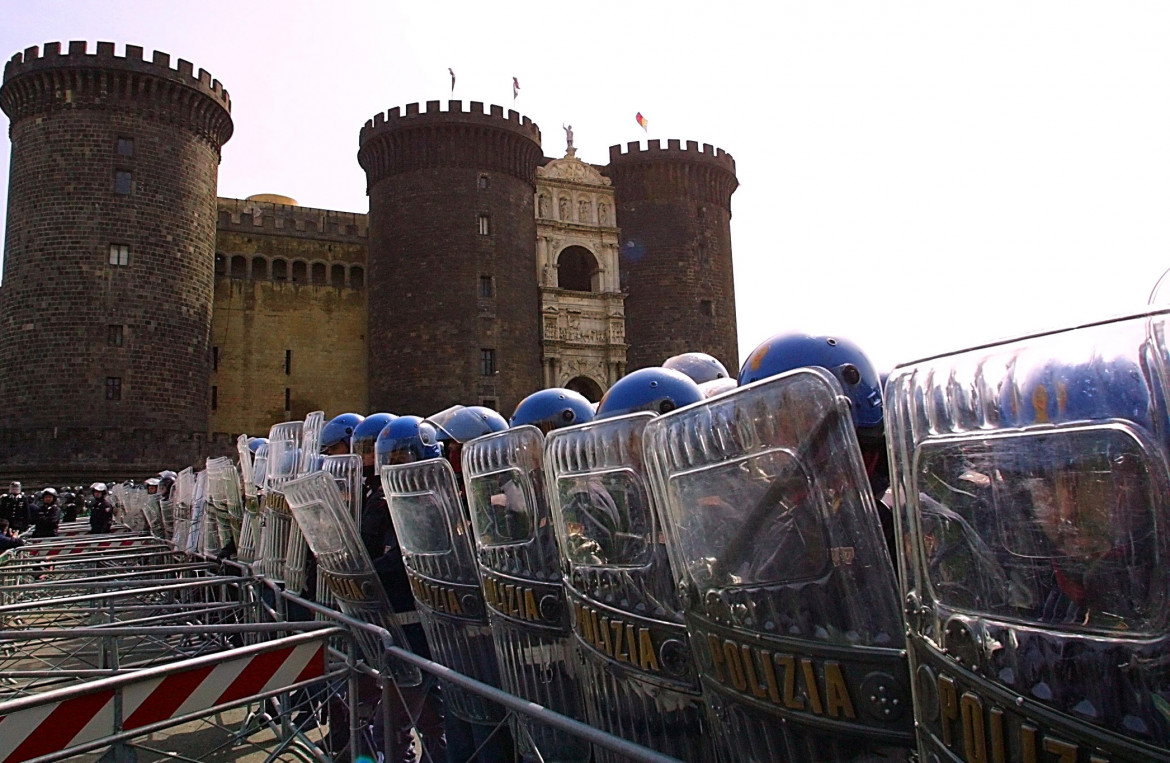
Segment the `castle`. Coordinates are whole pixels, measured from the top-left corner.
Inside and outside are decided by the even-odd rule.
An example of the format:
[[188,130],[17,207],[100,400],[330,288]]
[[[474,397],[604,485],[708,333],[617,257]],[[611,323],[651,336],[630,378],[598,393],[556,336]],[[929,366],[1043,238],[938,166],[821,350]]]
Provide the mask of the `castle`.
[[730,230],[730,198],[737,185],[734,160],[721,149],[675,140],[612,147],[604,167],[579,161],[571,142],[563,158],[545,157],[538,125],[514,112],[476,102],[412,104],[378,114],[360,129],[358,159],[367,176],[368,215],[307,208],[276,194],[226,200],[215,193],[221,150],[233,133],[230,95],[208,72],[158,51],[147,61],[142,48],[73,42],[32,47],[12,57],[4,69],[0,108],[9,116],[12,147],[3,283],[0,292],[0,474],[59,479],[138,475],[229,451],[238,432],[264,434],[273,422],[301,418],[310,410],[428,414],[453,404],[485,404],[508,415],[521,398],[542,386],[568,386],[595,400],[624,373],[686,351],[708,351],[730,368],[738,367]]

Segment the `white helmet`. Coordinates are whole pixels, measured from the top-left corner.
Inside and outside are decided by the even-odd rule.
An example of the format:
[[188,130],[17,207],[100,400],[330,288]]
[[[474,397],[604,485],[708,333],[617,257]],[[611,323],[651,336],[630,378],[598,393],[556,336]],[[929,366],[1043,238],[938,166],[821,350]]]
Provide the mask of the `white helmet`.
[[100,492],[104,493],[109,491],[106,484],[102,482],[96,482],[91,485],[91,490],[95,492]]
[[51,487],[47,487],[40,492],[42,497],[47,494],[56,497],[58,494],[56,489]]
[[18,481],[14,481],[10,483],[9,490],[10,493],[21,493],[22,484]]

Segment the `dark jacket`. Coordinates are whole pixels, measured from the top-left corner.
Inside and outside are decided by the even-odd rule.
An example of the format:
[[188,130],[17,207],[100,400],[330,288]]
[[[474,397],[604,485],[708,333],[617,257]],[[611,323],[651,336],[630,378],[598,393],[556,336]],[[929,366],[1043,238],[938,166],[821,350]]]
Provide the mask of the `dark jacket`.
[[57,535],[59,524],[61,520],[61,508],[55,499],[53,503],[47,504],[42,503],[34,504],[30,509],[31,518],[34,529],[32,537],[53,537]]
[[95,500],[90,511],[90,518],[91,534],[96,534],[109,533],[112,528],[114,513],[114,508],[107,496],[103,496],[102,498]]

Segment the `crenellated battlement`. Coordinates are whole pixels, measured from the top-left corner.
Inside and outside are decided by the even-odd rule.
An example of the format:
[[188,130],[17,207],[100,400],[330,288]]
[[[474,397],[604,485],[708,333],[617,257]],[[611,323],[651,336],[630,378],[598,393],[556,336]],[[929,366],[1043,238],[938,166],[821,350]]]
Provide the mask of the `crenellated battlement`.
[[514,110],[505,113],[503,107],[492,105],[486,111],[482,102],[470,102],[465,109],[462,101],[448,101],[446,110],[442,109],[440,101],[428,101],[424,112],[417,103],[407,105],[404,111],[396,107],[367,121],[360,133],[359,162],[367,174],[367,188],[371,188],[383,178],[411,171],[450,168],[505,172],[534,186],[535,169],[541,158],[540,131],[537,125]]
[[616,145],[610,147],[610,164],[630,162],[672,160],[713,164],[735,175],[735,162],[733,156],[722,149],[714,147],[710,144],[700,144],[696,141],[686,141],[684,147],[679,139],[669,139],[664,149],[659,139],[652,139],[647,142],[647,148],[642,148],[639,141],[628,142],[626,146]]
[[98,41],[95,53],[89,53],[87,41],[71,41],[64,53],[60,42],[44,43],[43,52],[35,45],[15,54],[5,65],[3,83],[26,73],[54,68],[120,68],[165,78],[202,90],[220,102],[230,111],[230,96],[222,84],[201,67],[196,75],[193,63],[179,58],[175,67],[171,67],[171,56],[167,53],[155,50],[150,61],[144,59],[144,49],[140,46],[126,44],[122,56],[116,55],[115,43]]
[[175,124],[184,124],[201,136],[218,151],[231,136],[233,129],[230,113],[231,103],[228,91],[204,69],[196,70],[191,62],[180,59],[172,67],[170,54],[156,50],[148,61],[141,46],[125,45],[123,55],[117,55],[114,42],[99,42],[91,54],[85,41],[72,41],[65,50],[59,42],[46,43],[41,49],[34,45],[15,55],[6,63],[0,93],[0,107],[14,124],[23,119],[59,110],[82,109],[132,108],[137,115]]
[[484,102],[470,101],[465,109],[462,100],[448,100],[446,110],[441,108],[441,101],[436,100],[426,102],[424,112],[418,103],[407,104],[404,108],[394,107],[383,113],[379,113],[365,123],[359,139],[362,144],[371,136],[381,131],[434,124],[473,124],[514,130],[539,143],[541,139],[539,127],[527,116],[523,116],[513,109],[506,112],[500,105],[490,105],[485,113]]
[[221,197],[217,199],[218,219],[218,229],[246,233],[262,233],[315,239],[359,242],[364,244],[368,236],[368,219],[366,214],[344,212],[246,199],[237,199]]

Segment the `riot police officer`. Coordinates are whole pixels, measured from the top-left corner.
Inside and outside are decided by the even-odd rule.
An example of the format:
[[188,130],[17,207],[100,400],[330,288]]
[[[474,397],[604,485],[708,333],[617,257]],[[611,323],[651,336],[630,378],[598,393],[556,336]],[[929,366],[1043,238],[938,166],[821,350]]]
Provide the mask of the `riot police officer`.
[[90,511],[90,520],[91,534],[102,534],[111,532],[115,512],[114,507],[108,496],[108,488],[106,484],[101,482],[96,482],[91,485],[93,500]]
[[22,492],[22,484],[18,481],[12,481],[9,487],[8,493],[0,497],[0,517],[7,519],[13,531],[20,532],[28,527],[28,505],[29,497]]
[[31,537],[56,537],[61,519],[61,508],[58,502],[58,495],[56,489],[48,487],[41,492],[41,501],[31,509],[30,513],[34,530]]
[[61,506],[62,515],[61,520],[64,522],[71,522],[76,521],[78,513],[78,500],[77,493],[69,486],[63,486],[58,493],[58,500]]

